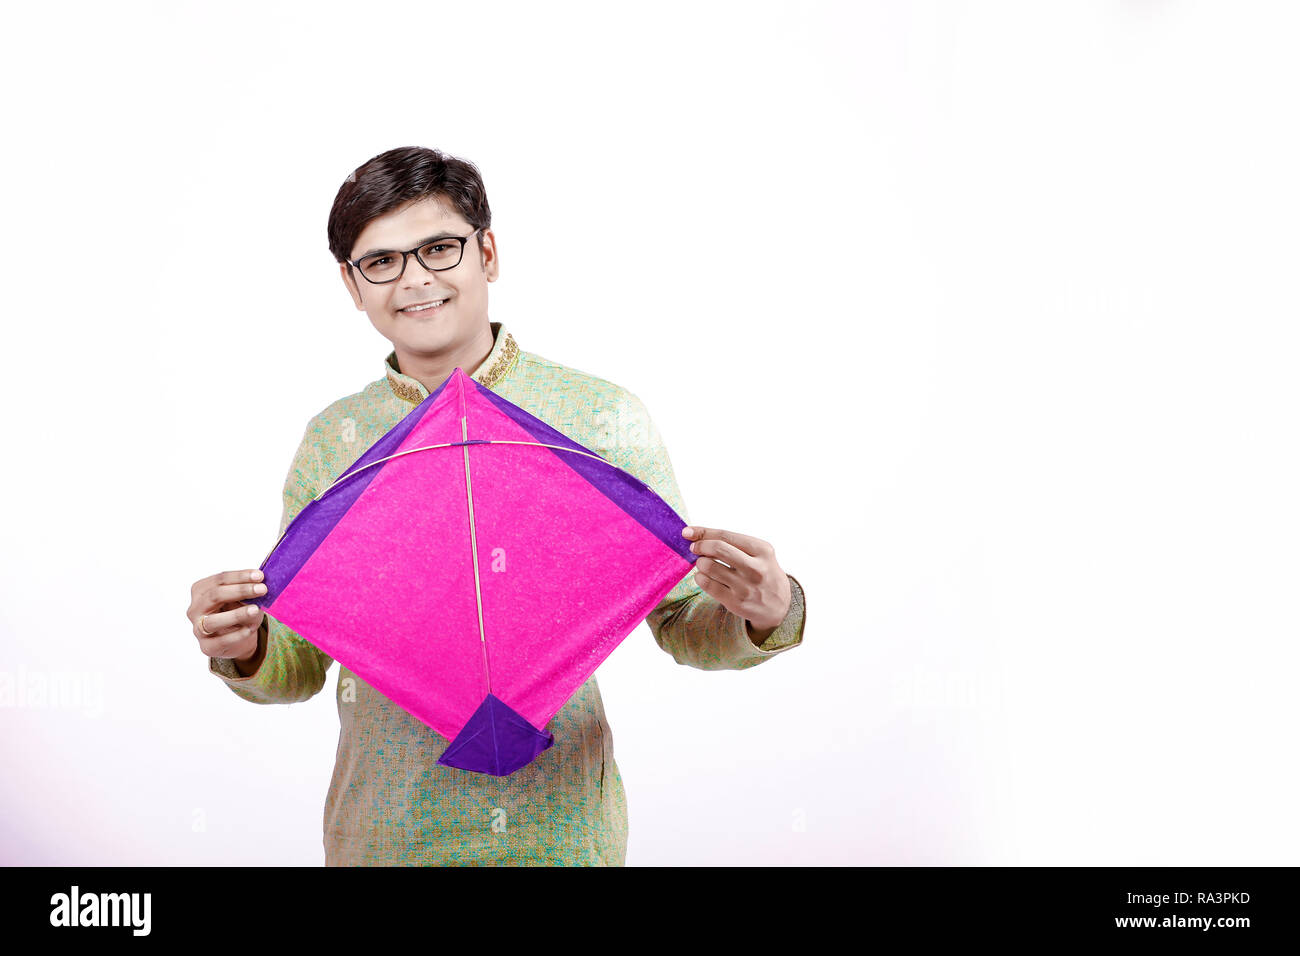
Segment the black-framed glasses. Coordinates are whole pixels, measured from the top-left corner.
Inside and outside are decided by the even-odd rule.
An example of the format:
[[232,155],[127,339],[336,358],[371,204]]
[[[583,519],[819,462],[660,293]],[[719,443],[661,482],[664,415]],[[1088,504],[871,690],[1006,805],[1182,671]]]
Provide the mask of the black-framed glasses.
[[366,279],[373,284],[382,284],[399,280],[404,273],[408,256],[413,254],[424,268],[431,271],[443,271],[456,267],[462,259],[465,245],[481,228],[464,237],[442,236],[429,240],[414,248],[406,251],[386,250],[373,253],[348,262]]

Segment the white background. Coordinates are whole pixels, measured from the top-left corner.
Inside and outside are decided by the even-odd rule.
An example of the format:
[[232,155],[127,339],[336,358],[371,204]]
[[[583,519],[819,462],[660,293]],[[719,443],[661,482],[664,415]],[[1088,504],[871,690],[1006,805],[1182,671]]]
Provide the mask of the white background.
[[[82,3],[7,8],[0,52],[5,139],[3,255],[4,544],[0,580],[2,798],[0,864],[321,864],[321,813],[338,737],[331,670],[325,692],[298,706],[251,706],[210,676],[184,616],[192,581],[220,570],[256,566],[275,539],[284,475],[308,417],[380,376],[389,345],[351,305],[326,246],[332,197],[350,169],[392,146],[431,145],[475,161],[485,177],[502,264],[489,309],[528,350],[624,385],[644,399],[669,447],[691,521],[765,537],[808,593],[805,645],[745,672],[705,673],[674,665],[642,625],[598,672],[630,803],[629,865],[696,863],[1027,864],[1296,864],[1297,493],[1297,14],[1293,5],[1225,2],[604,4]],[[74,676],[88,692],[81,706],[40,704],[20,689]]]

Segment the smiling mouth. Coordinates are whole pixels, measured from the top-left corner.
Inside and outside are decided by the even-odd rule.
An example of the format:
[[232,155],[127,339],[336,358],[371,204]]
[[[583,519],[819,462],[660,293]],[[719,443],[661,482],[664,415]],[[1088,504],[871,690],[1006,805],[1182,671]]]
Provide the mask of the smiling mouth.
[[418,304],[400,309],[398,313],[412,315],[421,315],[430,314],[438,311],[449,301],[449,297],[439,300],[434,300],[429,303]]

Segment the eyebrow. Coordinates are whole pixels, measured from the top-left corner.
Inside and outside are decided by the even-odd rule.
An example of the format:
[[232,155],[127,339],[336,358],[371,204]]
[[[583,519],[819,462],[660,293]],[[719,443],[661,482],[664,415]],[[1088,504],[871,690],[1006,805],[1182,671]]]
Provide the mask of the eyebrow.
[[[421,240],[420,240],[415,248],[418,248],[428,243],[438,239],[447,238],[460,238],[455,233],[445,231]],[[398,250],[391,248],[375,248],[363,253],[356,257],[357,259],[383,252],[393,252]]]

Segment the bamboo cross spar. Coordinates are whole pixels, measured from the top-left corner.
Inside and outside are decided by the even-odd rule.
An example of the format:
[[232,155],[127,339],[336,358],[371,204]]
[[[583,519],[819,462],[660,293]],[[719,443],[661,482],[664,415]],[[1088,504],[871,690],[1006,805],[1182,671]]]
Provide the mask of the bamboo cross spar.
[[268,592],[252,601],[449,741],[438,763],[502,777],[529,763],[555,742],[545,727],[567,700],[691,569],[697,557],[681,534],[686,522],[645,483],[468,377],[459,366],[446,380],[294,517],[261,566]]

